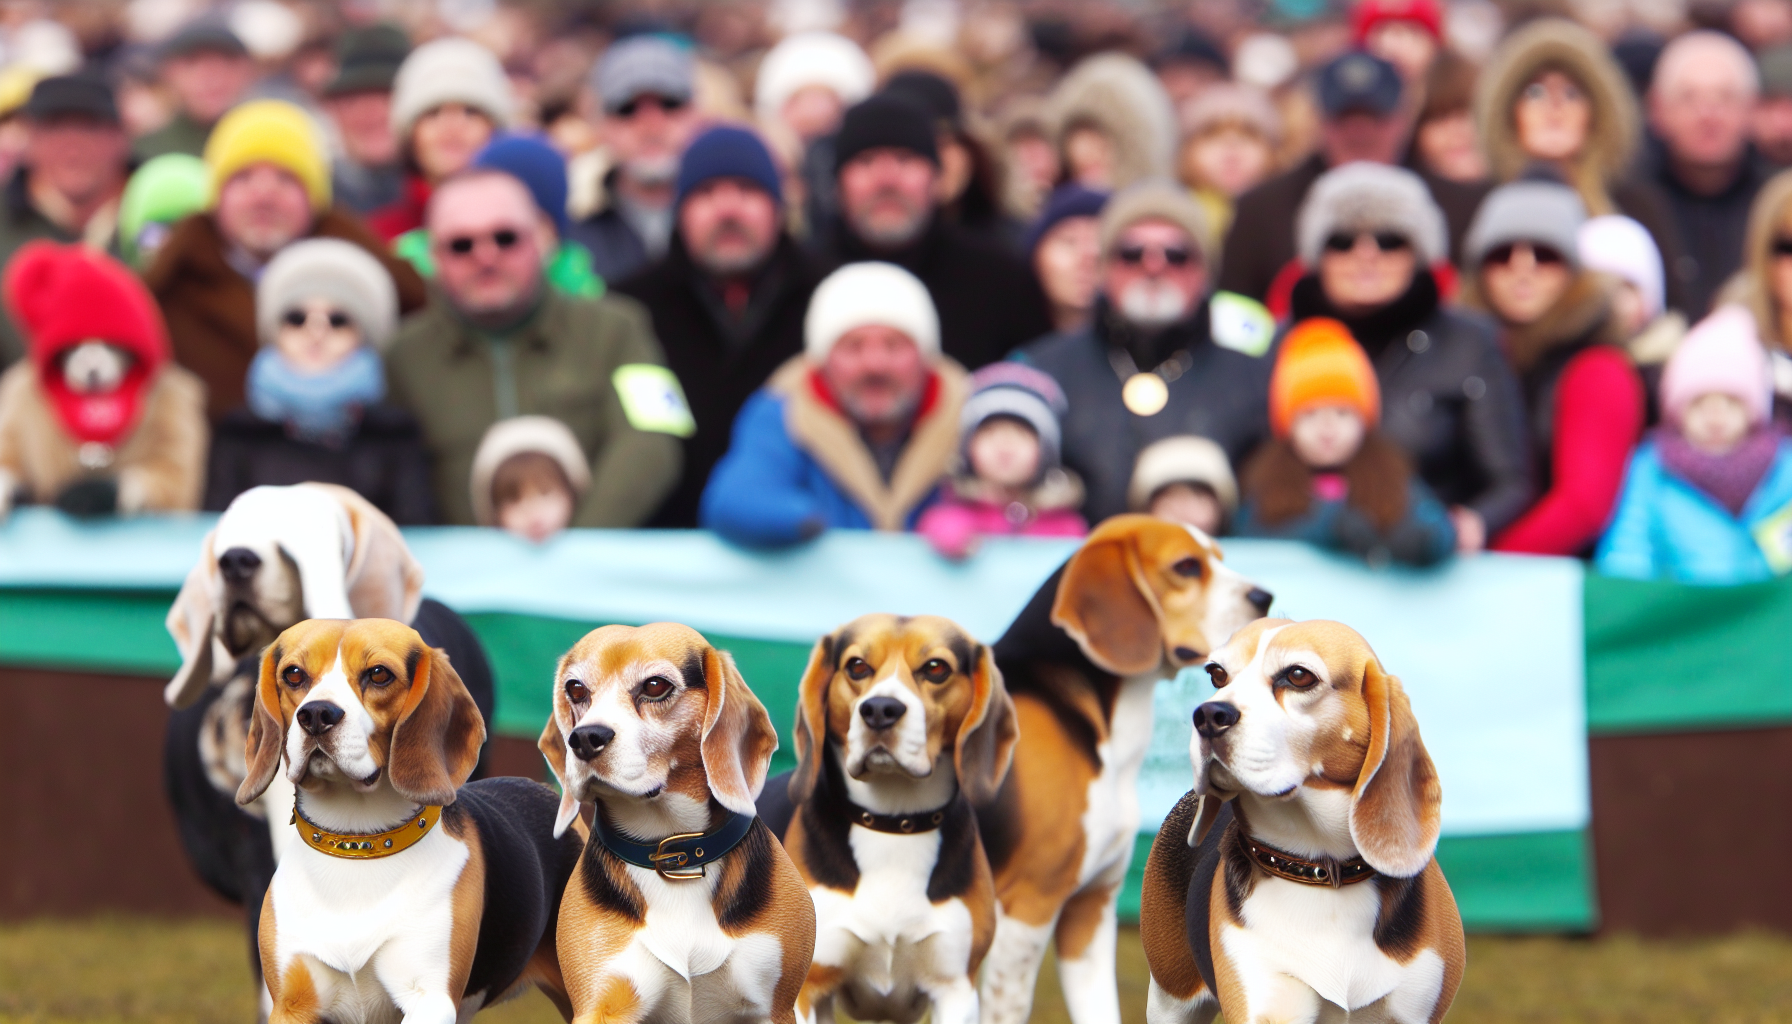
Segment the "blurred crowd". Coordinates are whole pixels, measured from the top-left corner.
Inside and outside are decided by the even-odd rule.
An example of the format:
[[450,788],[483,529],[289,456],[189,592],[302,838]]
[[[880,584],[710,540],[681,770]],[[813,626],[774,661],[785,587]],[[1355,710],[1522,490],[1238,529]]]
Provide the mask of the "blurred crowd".
[[568,527],[706,527],[743,546],[795,545],[830,529],[916,530],[954,559],[997,535],[1077,536],[1110,514],[1146,511],[1223,535],[1297,538],[1371,562],[1427,565],[1481,550],[1588,557],[1608,573],[1725,584],[1792,571],[1792,170],[1792,0],[1036,0],[778,0],[592,4],[457,0],[8,2],[0,25],[0,508],[42,502],[83,517],[223,507],[252,486],[319,480],[351,486],[403,524],[491,525],[537,541]]

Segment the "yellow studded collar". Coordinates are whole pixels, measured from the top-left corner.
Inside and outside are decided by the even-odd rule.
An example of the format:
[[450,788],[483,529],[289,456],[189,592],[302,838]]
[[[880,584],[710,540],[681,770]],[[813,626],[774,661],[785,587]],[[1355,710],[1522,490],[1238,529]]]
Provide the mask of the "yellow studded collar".
[[334,833],[317,826],[303,815],[295,804],[292,819],[302,841],[312,848],[329,856],[346,859],[377,859],[399,853],[418,842],[440,822],[442,806],[425,806],[393,829],[371,834]]

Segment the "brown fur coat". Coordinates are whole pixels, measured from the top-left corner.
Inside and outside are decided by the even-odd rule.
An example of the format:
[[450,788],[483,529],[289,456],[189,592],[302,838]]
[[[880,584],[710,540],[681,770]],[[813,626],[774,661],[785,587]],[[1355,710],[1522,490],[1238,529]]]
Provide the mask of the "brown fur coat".
[[[1397,445],[1376,429],[1369,429],[1356,455],[1341,469],[1349,488],[1346,503],[1358,509],[1380,532],[1389,532],[1406,517],[1410,501],[1411,461]],[[1289,441],[1277,437],[1264,443],[1247,462],[1241,482],[1244,499],[1254,504],[1256,518],[1267,526],[1276,527],[1306,515],[1312,504],[1314,471],[1300,461]]]

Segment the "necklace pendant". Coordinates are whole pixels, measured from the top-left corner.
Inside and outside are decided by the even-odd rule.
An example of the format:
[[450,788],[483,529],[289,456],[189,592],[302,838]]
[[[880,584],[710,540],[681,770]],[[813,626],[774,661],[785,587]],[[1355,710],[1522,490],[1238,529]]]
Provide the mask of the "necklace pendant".
[[1138,372],[1125,381],[1122,391],[1123,402],[1129,411],[1141,417],[1154,416],[1167,405],[1169,394],[1168,386],[1160,376],[1151,372]]

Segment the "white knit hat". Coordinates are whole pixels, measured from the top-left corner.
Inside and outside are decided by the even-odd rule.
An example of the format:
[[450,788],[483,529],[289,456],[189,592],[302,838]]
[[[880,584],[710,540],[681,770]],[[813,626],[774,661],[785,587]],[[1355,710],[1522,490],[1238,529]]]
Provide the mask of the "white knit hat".
[[389,271],[364,248],[338,238],[312,238],[293,243],[281,250],[263,271],[256,286],[256,319],[260,342],[269,345],[277,335],[283,313],[313,298],[326,298],[351,317],[364,342],[383,352],[397,328],[398,303],[395,286]]
[[1313,183],[1299,212],[1296,233],[1299,257],[1309,268],[1317,265],[1327,238],[1334,233],[1392,231],[1403,235],[1413,247],[1421,268],[1448,257],[1447,222],[1422,179],[1407,169],[1367,162],[1352,162],[1327,171]]
[[1158,491],[1173,484],[1201,484],[1211,489],[1228,515],[1236,513],[1239,501],[1237,483],[1224,450],[1212,440],[1194,435],[1179,435],[1162,439],[1146,447],[1137,458],[1128,491],[1128,505],[1134,511],[1144,512]]
[[1644,301],[1647,317],[1653,319],[1665,309],[1663,260],[1652,236],[1639,222],[1623,215],[1607,215],[1588,219],[1580,227],[1577,240],[1580,259],[1585,268],[1614,275],[1636,287]]
[[481,526],[495,526],[497,522],[492,492],[493,479],[500,466],[511,457],[530,452],[546,455],[559,465],[573,488],[575,499],[590,487],[590,470],[586,455],[574,434],[563,422],[548,416],[526,415],[498,421],[487,430],[476,452],[470,474],[471,499],[476,523]]
[[512,116],[512,89],[498,58],[486,48],[467,39],[450,37],[432,41],[413,50],[400,66],[394,82],[390,114],[393,131],[401,141],[407,139],[417,119],[430,110],[447,103],[461,103],[484,112],[498,128],[508,127]]
[[843,36],[829,32],[805,32],[789,36],[770,49],[759,64],[754,89],[755,111],[762,121],[775,121],[788,99],[806,86],[821,86],[831,89],[846,107],[868,97],[876,84],[876,73],[870,60],[857,44]]
[[878,325],[901,331],[913,340],[929,361],[940,355],[939,324],[937,313],[925,285],[910,272],[891,263],[862,262],[841,266],[819,284],[810,301],[804,327],[806,354],[815,363],[823,363],[840,336],[861,326]]

